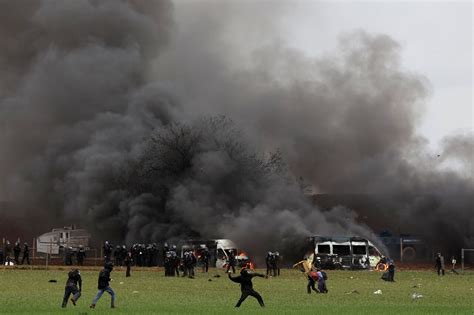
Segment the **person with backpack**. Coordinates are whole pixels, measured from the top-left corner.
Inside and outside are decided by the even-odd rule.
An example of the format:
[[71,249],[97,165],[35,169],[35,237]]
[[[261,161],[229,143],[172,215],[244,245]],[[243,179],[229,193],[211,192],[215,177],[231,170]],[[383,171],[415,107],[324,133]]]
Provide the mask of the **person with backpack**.
[[328,293],[328,290],[326,284],[327,276],[326,272],[318,268],[317,271],[317,275],[318,289],[319,293]]
[[310,294],[311,294],[311,290],[316,291],[314,292],[319,293],[315,286],[316,283],[318,279],[318,276],[316,271],[312,270],[307,275],[308,282],[307,285],[307,293]]
[[64,297],[63,296],[62,308],[65,308],[67,304],[70,295],[72,294],[71,302],[72,302],[75,307],[77,302],[81,295],[82,285],[82,280],[79,269],[72,269],[68,274],[68,279],[66,283]]

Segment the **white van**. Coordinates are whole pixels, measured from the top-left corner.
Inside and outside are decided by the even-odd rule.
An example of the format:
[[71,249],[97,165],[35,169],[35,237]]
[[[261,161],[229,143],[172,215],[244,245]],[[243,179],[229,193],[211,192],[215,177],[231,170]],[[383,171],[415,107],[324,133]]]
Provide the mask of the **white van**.
[[309,238],[309,249],[306,256],[313,255],[313,262],[315,265],[325,269],[365,269],[374,268],[380,260],[382,256],[381,252],[370,240],[359,237],[342,237],[320,236],[313,236]]

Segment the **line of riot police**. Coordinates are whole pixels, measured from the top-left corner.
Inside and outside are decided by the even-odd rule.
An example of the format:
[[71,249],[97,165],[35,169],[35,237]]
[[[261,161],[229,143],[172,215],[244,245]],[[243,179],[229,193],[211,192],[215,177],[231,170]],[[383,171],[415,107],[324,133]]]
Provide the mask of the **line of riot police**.
[[141,267],[149,267],[158,266],[159,251],[158,247],[156,243],[148,244],[134,243],[128,251],[126,245],[116,245],[113,251],[113,245],[108,241],[106,241],[103,246],[104,262],[108,262],[113,259],[116,266],[124,266],[126,259],[130,252],[130,255],[133,265]]

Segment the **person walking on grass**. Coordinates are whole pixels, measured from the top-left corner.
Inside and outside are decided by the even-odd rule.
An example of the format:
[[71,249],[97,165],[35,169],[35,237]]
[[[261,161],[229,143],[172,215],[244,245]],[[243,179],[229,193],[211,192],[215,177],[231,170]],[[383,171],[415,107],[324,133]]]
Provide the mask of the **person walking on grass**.
[[27,242],[24,242],[23,252],[23,256],[21,264],[23,265],[26,259],[27,264],[30,265],[29,252],[29,247]]
[[110,274],[113,269],[113,263],[109,261],[105,263],[104,268],[99,274],[98,283],[98,290],[97,294],[92,302],[92,303],[89,308],[95,308],[96,304],[103,294],[105,292],[109,293],[111,296],[111,308],[115,308],[115,294],[111,287],[110,288],[109,282],[111,281]]
[[126,277],[130,277],[131,275],[131,266],[133,261],[132,258],[131,252],[127,252],[126,257],[125,255],[124,263],[126,267]]
[[235,307],[239,307],[245,300],[249,295],[255,297],[259,303],[261,307],[265,307],[264,302],[260,294],[253,289],[252,278],[256,276],[261,277],[265,277],[265,275],[252,272],[245,268],[241,269],[240,276],[232,277],[230,271],[228,271],[228,276],[231,281],[235,282],[240,284],[241,288],[241,296]]
[[455,269],[456,263],[457,262],[455,256],[452,256],[451,259],[452,267],[451,272],[455,274],[459,274],[458,273]]
[[442,275],[443,277],[445,274],[445,268],[444,257],[440,254],[442,253],[438,253],[436,259],[435,264],[435,268],[436,266],[438,276]]
[[312,290],[317,293],[319,293],[320,292],[316,289],[315,285],[318,280],[318,276],[317,271],[313,270],[307,274],[308,283],[307,284],[307,293],[310,294],[311,294],[311,290]]
[[20,241],[17,241],[15,244],[13,251],[14,252],[14,256],[15,264],[17,265],[21,264],[20,263],[19,257],[21,252],[21,248]]
[[79,269],[72,269],[68,274],[68,279],[66,283],[64,296],[62,304],[62,308],[65,308],[67,304],[70,295],[72,294],[71,302],[72,302],[75,307],[77,302],[81,295],[82,285],[82,280]]

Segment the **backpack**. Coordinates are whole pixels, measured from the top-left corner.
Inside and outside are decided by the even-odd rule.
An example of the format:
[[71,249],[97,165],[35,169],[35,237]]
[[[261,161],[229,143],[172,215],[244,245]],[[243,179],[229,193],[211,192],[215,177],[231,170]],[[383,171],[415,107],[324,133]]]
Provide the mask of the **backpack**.
[[321,273],[323,277],[324,280],[327,280],[328,278],[327,273],[325,271],[321,271]]

